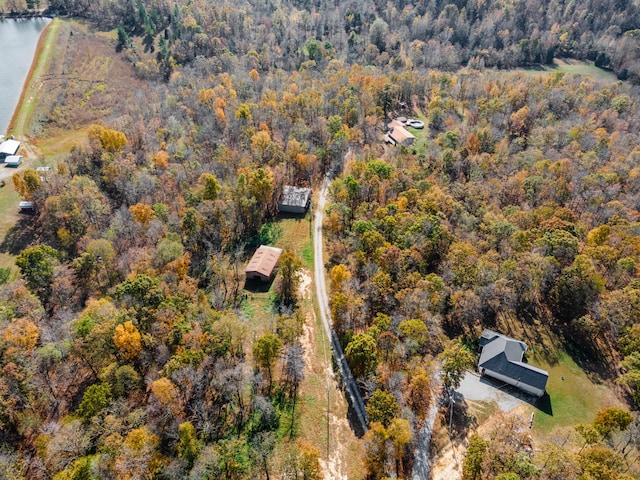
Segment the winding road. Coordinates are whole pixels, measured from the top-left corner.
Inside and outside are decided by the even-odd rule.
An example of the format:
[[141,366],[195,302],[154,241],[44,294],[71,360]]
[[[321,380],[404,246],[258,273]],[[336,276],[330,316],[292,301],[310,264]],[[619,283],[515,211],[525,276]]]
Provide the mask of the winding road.
[[363,432],[368,431],[367,416],[364,404],[356,383],[345,357],[337,335],[333,329],[325,280],[325,271],[323,257],[323,218],[329,181],[328,176],[323,183],[315,210],[314,233],[314,271],[316,290],[318,300],[320,316],[327,336],[330,340],[332,349],[345,385],[348,398]]

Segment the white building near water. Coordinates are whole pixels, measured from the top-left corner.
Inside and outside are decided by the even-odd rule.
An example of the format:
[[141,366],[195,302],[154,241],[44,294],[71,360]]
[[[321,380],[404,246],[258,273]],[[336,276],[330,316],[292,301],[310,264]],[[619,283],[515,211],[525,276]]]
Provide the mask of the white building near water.
[[0,143],[0,159],[4,159],[8,156],[15,156],[18,151],[20,147],[20,142],[11,138]]
[[10,155],[6,157],[5,158],[5,163],[7,167],[13,167],[15,168],[22,164],[23,158],[24,157],[17,155]]

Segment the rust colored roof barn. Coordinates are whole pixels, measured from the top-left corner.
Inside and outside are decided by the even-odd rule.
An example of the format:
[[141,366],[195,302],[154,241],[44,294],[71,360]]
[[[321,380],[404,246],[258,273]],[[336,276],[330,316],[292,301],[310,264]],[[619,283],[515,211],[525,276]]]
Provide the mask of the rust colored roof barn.
[[248,280],[257,280],[267,282],[272,279],[277,262],[282,252],[282,249],[261,245],[256,251],[250,261],[245,270],[246,278]]

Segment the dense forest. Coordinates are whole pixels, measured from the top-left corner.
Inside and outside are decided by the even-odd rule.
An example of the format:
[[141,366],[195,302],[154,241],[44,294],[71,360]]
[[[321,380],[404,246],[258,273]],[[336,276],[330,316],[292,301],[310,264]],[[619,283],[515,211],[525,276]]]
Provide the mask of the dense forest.
[[332,58],[385,67],[398,71],[408,68],[434,68],[454,71],[461,65],[481,69],[487,67],[509,68],[537,64],[551,64],[554,58],[567,57],[594,61],[597,66],[613,70],[621,78],[640,83],[640,8],[637,1],[513,0],[457,0],[449,2],[444,0],[333,2],[273,1],[216,2],[215,6],[207,2],[124,1],[49,0],[51,10],[88,18],[102,28],[121,28],[121,40],[125,46],[130,35],[144,35],[147,48],[158,47],[158,70],[164,74],[176,63],[183,64],[199,56],[214,57],[222,61],[231,55],[264,71],[274,68],[297,70],[309,62],[322,67]]
[[[50,1],[51,8],[118,32],[113,54],[127,58],[145,85],[88,129],[88,138],[46,175],[29,168],[13,177],[16,190],[39,211],[28,245],[16,258],[20,279],[0,286],[0,470],[6,478],[54,479],[115,478],[321,478],[316,447],[292,441],[274,462],[285,412],[294,407],[303,372],[302,325],[293,287],[300,260],[286,251],[275,287],[273,332],[254,339],[241,307],[245,297],[242,269],[255,245],[269,241],[269,221],[276,216],[278,195],[284,184],[318,186],[327,173],[333,173],[327,217],[331,309],[336,328],[367,405],[371,429],[364,437],[369,478],[408,477],[412,471],[415,434],[425,420],[435,379],[434,359],[471,362],[467,348],[483,327],[518,327],[534,342],[551,331],[555,342],[610,379],[630,404],[640,405],[640,151],[640,106],[637,86],[637,6],[632,2],[487,2],[439,2],[342,4],[158,2]],[[637,478],[629,448],[638,443],[637,419],[612,408],[578,430],[585,443],[578,453],[559,441],[526,458],[520,456],[526,437],[504,419],[502,442],[471,438],[464,478]],[[556,72],[502,72],[491,69],[551,62],[557,56],[590,59],[632,81],[608,82]],[[426,125],[411,148],[384,146],[382,139],[386,112],[423,118]],[[60,94],[42,121],[46,130],[70,128],[63,107],[72,100]],[[101,102],[99,89],[84,103]]]

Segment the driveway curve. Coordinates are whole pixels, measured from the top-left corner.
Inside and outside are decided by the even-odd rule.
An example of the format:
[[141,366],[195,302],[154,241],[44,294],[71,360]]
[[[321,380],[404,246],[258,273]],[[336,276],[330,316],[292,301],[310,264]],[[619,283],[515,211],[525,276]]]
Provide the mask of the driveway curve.
[[368,430],[367,421],[368,421],[364,403],[345,357],[340,343],[336,333],[333,329],[326,286],[324,261],[323,256],[323,221],[329,182],[328,177],[324,179],[315,211],[314,231],[313,235],[314,241],[314,275],[320,315],[326,335],[330,340],[331,346],[344,383],[347,396],[356,416],[363,433]]

